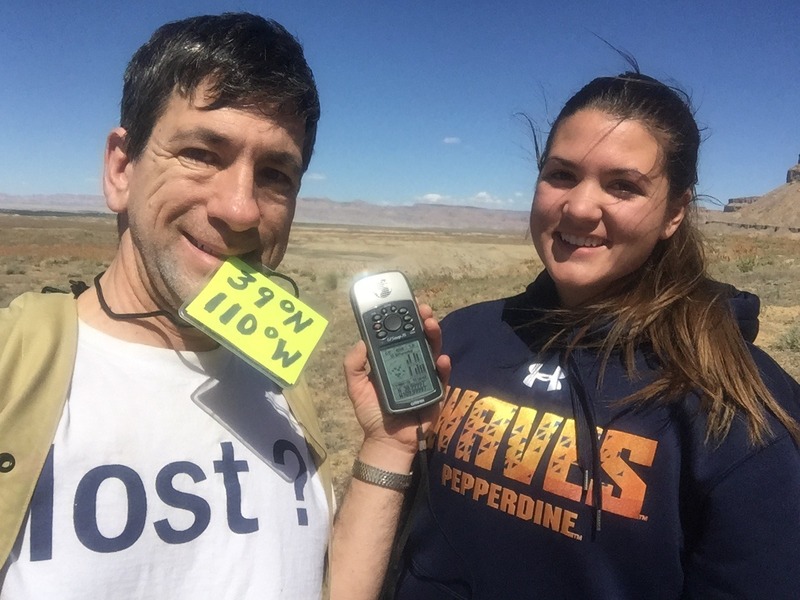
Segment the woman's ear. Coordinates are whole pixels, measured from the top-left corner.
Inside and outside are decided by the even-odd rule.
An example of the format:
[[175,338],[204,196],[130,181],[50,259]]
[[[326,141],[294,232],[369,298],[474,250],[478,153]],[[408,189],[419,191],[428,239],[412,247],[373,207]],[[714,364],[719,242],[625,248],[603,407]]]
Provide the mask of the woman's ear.
[[675,233],[682,222],[685,216],[688,205],[692,197],[692,190],[686,190],[675,204],[668,205],[663,228],[660,237],[663,240],[670,238]]
[[118,214],[126,212],[128,200],[129,182],[129,167],[131,163],[128,157],[126,149],[126,129],[118,127],[109,133],[106,143],[104,158],[103,189],[107,205],[110,210]]

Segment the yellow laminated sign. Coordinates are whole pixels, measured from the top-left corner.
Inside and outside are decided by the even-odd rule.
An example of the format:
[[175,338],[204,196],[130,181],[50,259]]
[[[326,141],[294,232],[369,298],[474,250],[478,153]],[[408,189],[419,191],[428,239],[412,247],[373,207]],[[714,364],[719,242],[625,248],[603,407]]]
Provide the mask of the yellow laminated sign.
[[238,258],[229,258],[222,264],[199,294],[181,308],[181,316],[233,351],[240,355],[281,385],[293,385],[299,377],[310,355],[319,342],[328,324],[327,320],[258,270]]

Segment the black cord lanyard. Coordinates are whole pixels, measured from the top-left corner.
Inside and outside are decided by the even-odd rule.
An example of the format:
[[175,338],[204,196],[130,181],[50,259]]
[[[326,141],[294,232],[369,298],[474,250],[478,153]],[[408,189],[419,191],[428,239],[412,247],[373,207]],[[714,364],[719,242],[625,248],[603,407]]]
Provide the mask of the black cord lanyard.
[[100,282],[100,279],[105,272],[105,270],[96,275],[94,279],[94,284],[99,304],[106,315],[113,320],[123,321],[159,317],[165,317],[178,327],[192,327],[192,325],[181,320],[165,310],[161,309],[155,311],[140,313],[117,313],[112,310],[105,299]]
[[[153,311],[141,313],[120,313],[114,312],[108,304],[104,296],[100,282],[100,279],[105,272],[104,270],[95,276],[94,283],[99,304],[106,315],[113,320],[122,321],[151,318],[160,317],[165,317],[178,327],[193,327],[193,325],[182,320],[165,310],[161,309]],[[286,280],[292,287],[293,293],[296,298],[299,298],[299,289],[295,281],[288,276],[277,272],[270,269],[267,276],[280,278]]]
[[292,293],[294,297],[299,299],[300,297],[299,289],[296,283],[293,279],[286,275],[273,270],[266,267],[262,267],[262,272],[269,278],[276,277],[282,279],[286,281],[291,285],[292,289]]

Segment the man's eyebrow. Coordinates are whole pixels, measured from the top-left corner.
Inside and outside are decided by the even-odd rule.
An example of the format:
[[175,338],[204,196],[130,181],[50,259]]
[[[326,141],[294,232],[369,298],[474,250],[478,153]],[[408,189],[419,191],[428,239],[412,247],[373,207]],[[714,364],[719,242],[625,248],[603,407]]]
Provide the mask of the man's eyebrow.
[[189,129],[176,132],[170,139],[174,142],[197,141],[205,142],[210,145],[229,145],[232,143],[230,139],[216,131],[205,127],[200,126]]
[[[202,142],[211,146],[219,146],[228,147],[234,144],[232,139],[212,129],[201,126],[177,132],[169,139],[173,142]],[[298,173],[302,172],[303,168],[301,163],[294,154],[281,150],[269,150],[260,154],[260,160],[289,168]]]

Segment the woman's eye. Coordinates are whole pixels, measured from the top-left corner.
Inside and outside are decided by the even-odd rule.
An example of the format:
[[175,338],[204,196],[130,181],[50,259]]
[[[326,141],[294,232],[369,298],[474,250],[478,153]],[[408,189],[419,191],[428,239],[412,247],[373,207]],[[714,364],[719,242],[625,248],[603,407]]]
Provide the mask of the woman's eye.
[[566,180],[572,178],[572,174],[570,172],[563,169],[548,169],[550,170],[545,170],[542,177],[548,180]]
[[640,186],[632,182],[625,180],[613,181],[609,187],[614,194],[618,196],[624,197],[639,196],[644,194],[644,193]]
[[571,183],[575,181],[575,175],[569,171],[561,169],[555,169],[553,170],[547,171],[543,174],[542,179],[553,185],[559,186]]

